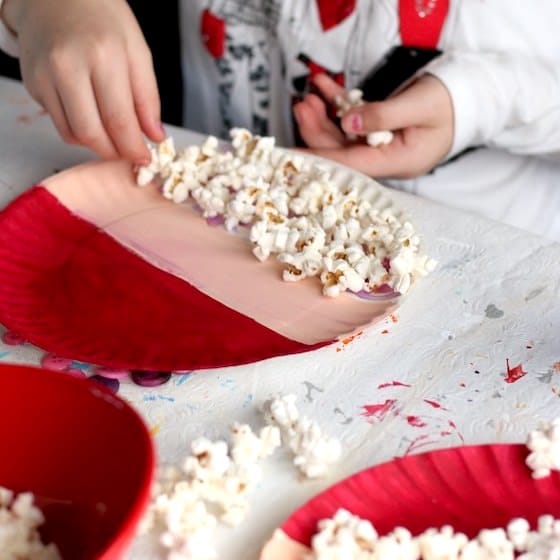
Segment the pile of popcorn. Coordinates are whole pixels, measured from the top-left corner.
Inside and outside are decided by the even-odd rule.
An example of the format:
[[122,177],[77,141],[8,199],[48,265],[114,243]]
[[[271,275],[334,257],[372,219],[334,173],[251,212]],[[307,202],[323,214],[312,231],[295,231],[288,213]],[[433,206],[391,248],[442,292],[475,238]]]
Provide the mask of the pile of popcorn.
[[533,470],[532,474],[533,478],[542,478],[550,475],[551,470],[560,470],[560,417],[549,422],[544,422],[536,429],[530,432],[527,443],[530,453],[526,460],[527,465]]
[[283,280],[293,282],[312,277],[320,278],[325,296],[335,297],[346,291],[369,294],[387,290],[402,294],[406,293],[414,281],[432,271],[437,263],[419,251],[419,238],[410,222],[395,214],[381,189],[368,181],[357,179],[349,180],[342,185],[335,181],[329,168],[293,153],[276,150],[274,138],[254,136],[246,130],[237,128],[231,130],[232,150],[222,150],[216,137],[209,137],[199,146],[190,146],[177,154],[172,137],[155,147],[151,146],[151,164],[137,170],[137,184],[142,187],[156,180],[161,182],[163,196],[177,203],[194,203],[208,220],[222,220],[227,230],[241,233],[246,225],[255,257],[262,262],[273,256],[284,265]]
[[42,513],[34,504],[33,495],[29,493],[21,493],[16,496],[13,492],[0,486],[0,557],[4,560],[60,560],[61,557],[57,548],[54,544],[43,545],[38,529],[44,522],[44,517]]
[[[363,92],[359,89],[353,89],[345,92],[345,95],[340,95],[335,98],[335,103],[337,110],[337,116],[341,118],[345,113],[351,109],[364,105]],[[366,136],[366,143],[373,147],[378,147],[383,145],[390,144],[393,140],[394,136],[392,132],[388,130],[369,132]],[[356,139],[352,135],[348,134],[349,139]]]
[[301,418],[295,405],[295,396],[290,395],[266,401],[263,408],[266,424],[257,435],[249,425],[234,423],[231,429],[231,446],[224,441],[211,441],[203,437],[192,442],[191,448],[192,454],[185,459],[181,468],[169,467],[162,469],[154,489],[154,498],[141,528],[142,532],[152,531],[158,533],[160,544],[168,551],[167,560],[209,560],[218,557],[214,545],[216,530],[220,523],[236,527],[247,517],[249,506],[249,495],[262,479],[263,471],[260,463],[282,445],[289,449],[294,457],[293,462],[304,477],[313,478],[326,474],[329,465],[339,459],[341,451],[339,442],[323,434],[318,425],[304,416]]
[[506,528],[484,529],[472,541],[463,533],[455,532],[451,526],[445,526],[440,529],[431,528],[414,538],[406,528],[398,527],[385,536],[379,536],[373,525],[343,509],[339,509],[332,518],[319,521],[319,531],[312,539],[312,552],[308,560],[510,560],[557,560],[560,556],[560,520],[555,520],[550,514],[539,517],[537,531],[531,531],[528,522],[522,518],[513,519]]

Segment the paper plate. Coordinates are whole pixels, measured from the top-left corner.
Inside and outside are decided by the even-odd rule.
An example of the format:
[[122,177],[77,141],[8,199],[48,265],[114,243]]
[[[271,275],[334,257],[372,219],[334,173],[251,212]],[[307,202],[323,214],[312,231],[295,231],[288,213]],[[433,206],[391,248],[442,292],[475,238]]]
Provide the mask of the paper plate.
[[[109,367],[154,370],[184,370],[236,365],[280,355],[303,352],[328,344],[387,315],[395,306],[395,301],[367,301],[348,294],[332,300],[321,295],[319,281],[312,279],[294,284],[281,281],[281,266],[274,262],[259,263],[251,253],[251,245],[239,235],[228,233],[223,227],[208,225],[194,209],[165,200],[155,187],[137,188],[130,164],[122,162],[93,162],[59,173],[26,192],[0,213],[0,322],[32,343],[57,355]],[[388,205],[379,195],[383,188],[363,177],[364,189],[381,204]],[[348,180],[348,172],[332,170],[338,181]]]
[[406,527],[415,535],[431,527],[439,527],[448,524],[472,538],[483,528],[505,527],[510,520],[516,517],[524,517],[534,526],[539,516],[545,513],[560,517],[560,476],[557,471],[542,479],[533,479],[525,461],[528,451],[525,445],[503,445],[464,446],[409,456],[367,469],[344,480],[317,496],[293,513],[263,550],[261,560],[283,559],[288,560],[303,560],[310,544],[312,535],[316,533],[318,520],[332,517],[339,508],[344,508],[356,515],[373,523],[380,535],[386,534],[398,526]]

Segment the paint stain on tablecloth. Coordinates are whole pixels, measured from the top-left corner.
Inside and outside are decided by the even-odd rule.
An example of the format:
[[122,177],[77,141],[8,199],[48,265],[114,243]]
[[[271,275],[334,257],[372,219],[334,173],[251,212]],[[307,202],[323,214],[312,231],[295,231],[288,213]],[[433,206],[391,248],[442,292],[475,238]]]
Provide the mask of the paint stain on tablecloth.
[[514,367],[510,367],[509,360],[510,359],[506,359],[506,368],[507,374],[504,380],[506,383],[511,384],[516,382],[527,374],[527,372],[523,370],[523,367],[521,363]]

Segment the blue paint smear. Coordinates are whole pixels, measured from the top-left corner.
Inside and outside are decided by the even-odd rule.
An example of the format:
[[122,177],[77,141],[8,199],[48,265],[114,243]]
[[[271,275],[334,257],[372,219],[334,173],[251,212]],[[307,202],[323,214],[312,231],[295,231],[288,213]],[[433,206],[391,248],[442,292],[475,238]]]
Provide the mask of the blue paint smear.
[[154,395],[144,395],[143,398],[144,401],[154,401],[156,400],[156,396]]
[[91,368],[90,364],[73,360],[71,366],[72,368],[77,369],[81,371],[87,372]]
[[175,402],[175,398],[167,396],[162,395],[158,395],[158,399],[170,402]]
[[191,375],[190,373],[186,373],[179,376],[178,377],[175,384],[178,386],[182,385],[183,384],[189,379]]
[[7,351],[5,352],[0,352],[0,359],[2,359],[6,357],[11,352]]

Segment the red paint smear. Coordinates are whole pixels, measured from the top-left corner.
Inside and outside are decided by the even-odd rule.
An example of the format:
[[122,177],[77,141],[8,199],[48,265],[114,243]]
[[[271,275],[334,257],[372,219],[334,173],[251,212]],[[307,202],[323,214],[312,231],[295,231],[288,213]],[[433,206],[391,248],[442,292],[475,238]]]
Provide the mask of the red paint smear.
[[560,373],[560,361],[554,363],[552,367],[553,370],[558,373],[559,371]]
[[434,408],[438,409],[447,410],[447,409],[443,407],[440,403],[437,402],[432,400],[424,399],[424,402],[428,404]]
[[466,384],[464,383],[460,383],[460,386],[464,388],[466,387]]
[[396,386],[407,387],[411,387],[411,385],[398,381],[391,381],[393,382],[384,383],[379,385],[378,388],[379,389]]
[[395,314],[390,314],[390,318],[393,323],[397,323],[398,321],[398,316]]
[[448,420],[448,423],[451,428],[452,428],[460,439],[463,444],[465,443],[464,437],[463,436],[457,429],[456,425],[452,420]]
[[419,436],[412,441],[404,453],[404,456],[406,456],[422,447],[436,443],[435,441],[425,441],[429,438],[429,434],[424,434]]
[[19,123],[25,124],[29,124],[33,122],[36,118],[48,115],[48,113],[45,109],[41,109],[32,115],[26,114],[19,115],[16,120]]
[[395,405],[396,401],[395,399],[387,399],[384,403],[365,405],[362,407],[363,409],[362,415],[366,418],[370,419],[373,421],[382,421],[389,412],[393,410]]
[[381,334],[387,334],[390,332],[386,329],[382,331],[381,330]]
[[416,416],[407,416],[407,421],[409,425],[419,428],[427,426],[426,422],[422,421],[420,417]]
[[83,361],[120,369],[172,370],[201,369],[246,363],[276,356],[306,351],[314,348],[288,339],[202,293],[187,282],[154,267],[124,247],[96,226],[75,216],[44,188],[33,187],[0,212],[0,313],[0,322],[30,342],[50,352]]
[[521,363],[514,368],[510,368],[509,359],[506,359],[507,375],[505,382],[510,384],[514,383],[523,377],[528,373],[522,369],[524,368]]

